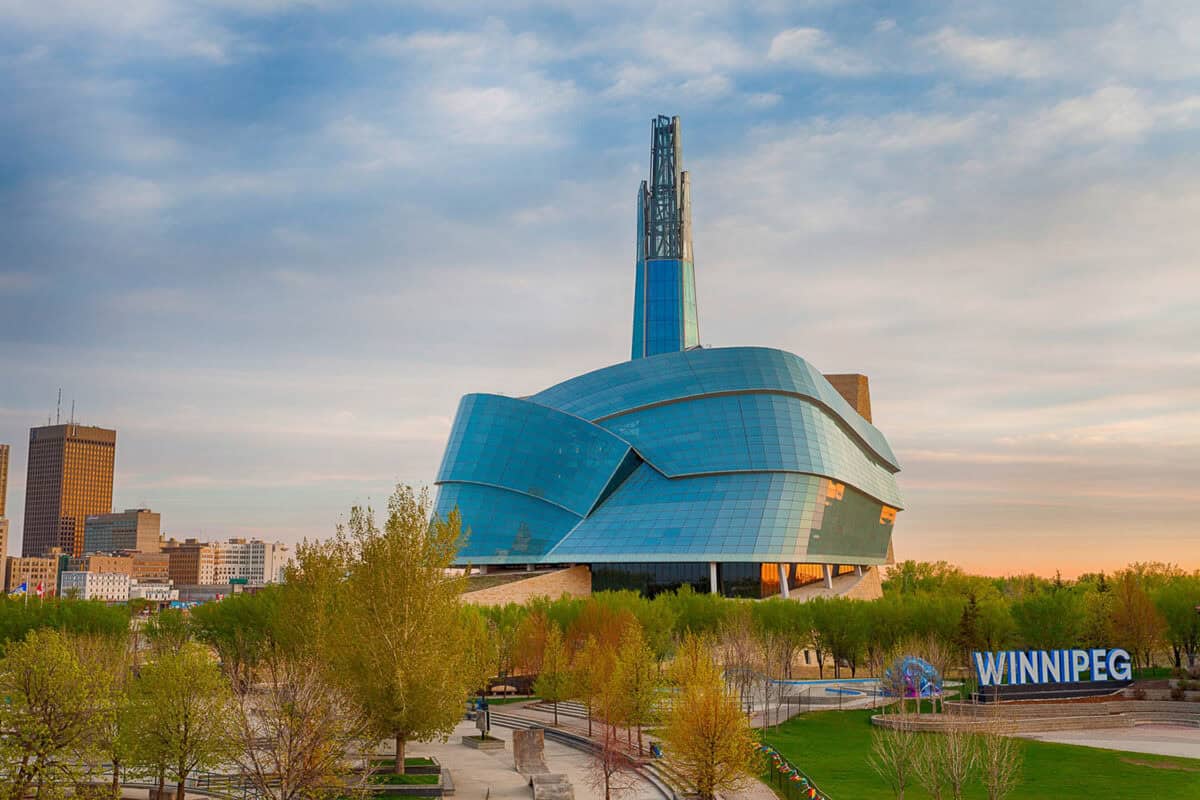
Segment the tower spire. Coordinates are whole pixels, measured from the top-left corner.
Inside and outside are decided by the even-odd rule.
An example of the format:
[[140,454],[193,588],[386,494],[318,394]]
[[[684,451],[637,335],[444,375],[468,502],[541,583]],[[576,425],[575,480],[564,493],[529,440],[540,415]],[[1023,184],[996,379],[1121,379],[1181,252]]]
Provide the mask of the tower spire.
[[642,181],[638,194],[637,257],[633,329],[632,358],[684,350],[699,346],[698,323],[691,235],[690,177],[683,169],[679,118],[660,115],[651,122],[651,171],[649,181]]

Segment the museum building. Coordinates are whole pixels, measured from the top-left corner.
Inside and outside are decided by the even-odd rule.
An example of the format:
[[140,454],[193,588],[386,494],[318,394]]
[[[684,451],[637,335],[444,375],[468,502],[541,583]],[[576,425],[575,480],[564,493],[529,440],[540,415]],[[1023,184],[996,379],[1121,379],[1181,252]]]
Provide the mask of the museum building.
[[461,399],[437,479],[437,515],[459,509],[466,538],[456,563],[463,566],[588,565],[594,590],[628,588],[651,594],[683,586],[739,597],[785,596],[806,584],[832,584],[840,574],[864,575],[871,567],[890,562],[893,525],[902,504],[895,477],[900,467],[883,434],[872,425],[868,382],[863,374],[823,375],[803,359],[785,351],[759,347],[701,347],[692,248],[689,175],[682,170],[679,119],[660,116],[652,121],[651,174],[637,192],[638,231],[631,359],[575,377],[523,398],[471,393]]

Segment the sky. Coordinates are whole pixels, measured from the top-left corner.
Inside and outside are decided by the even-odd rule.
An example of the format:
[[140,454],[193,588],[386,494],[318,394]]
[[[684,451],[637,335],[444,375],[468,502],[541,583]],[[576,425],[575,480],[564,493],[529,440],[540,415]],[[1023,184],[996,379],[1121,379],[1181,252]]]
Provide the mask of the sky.
[[906,507],[895,526],[896,557],[955,562],[973,571],[1077,574],[1151,559],[1200,568],[1200,7],[1192,2],[764,2],[494,2],[380,3],[134,0],[0,0],[0,441],[14,444],[8,495],[12,553],[19,551],[28,427],[47,422],[60,386],[80,421],[118,429],[114,506],[158,509],[168,536],[260,536],[291,541],[328,535],[355,502],[381,505],[395,483],[432,484],[459,396],[475,390],[521,395],[628,357],[634,273],[635,191],[648,170],[650,117],[679,114],[692,191],[701,341],[709,346],[766,345],[796,352],[824,371],[869,374],[874,418],[899,456]]

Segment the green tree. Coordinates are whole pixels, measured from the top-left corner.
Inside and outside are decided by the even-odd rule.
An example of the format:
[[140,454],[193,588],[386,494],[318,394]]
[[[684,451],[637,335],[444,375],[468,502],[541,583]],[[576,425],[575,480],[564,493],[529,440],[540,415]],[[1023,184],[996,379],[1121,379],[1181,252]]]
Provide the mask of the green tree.
[[594,637],[589,636],[577,651],[572,662],[572,684],[575,696],[583,702],[587,710],[588,720],[588,736],[592,736],[594,714],[598,701],[604,690],[613,669],[614,653],[609,649],[602,647]]
[[1112,630],[1117,642],[1130,651],[1136,664],[1149,668],[1153,660],[1153,653],[1160,643],[1166,627],[1163,617],[1150,598],[1142,584],[1146,579],[1143,573],[1131,568],[1119,573],[1112,587],[1111,616]]
[[206,649],[191,642],[175,653],[164,653],[154,662],[144,666],[132,688],[130,704],[131,752],[133,761],[142,768],[157,774],[161,784],[168,778],[176,783],[176,800],[184,800],[186,779],[194,772],[216,768],[235,756],[233,732],[236,727],[231,689]]
[[1028,649],[1058,649],[1076,646],[1082,641],[1086,619],[1085,608],[1079,594],[1066,588],[1059,588],[1046,591],[1034,591],[1013,603],[1011,610],[1021,644]]
[[561,632],[556,623],[549,623],[541,661],[541,669],[533,687],[535,693],[545,700],[553,703],[554,717],[554,724],[558,726],[558,703],[571,695],[571,669],[570,658]]
[[640,627],[632,625],[626,632],[617,655],[616,665],[612,675],[612,681],[615,687],[621,717],[627,728],[636,729],[639,755],[643,752],[643,727],[653,723],[657,709],[660,681],[656,658],[651,648],[647,643]]
[[98,687],[106,693],[104,700],[109,708],[101,718],[96,737],[96,762],[89,765],[91,772],[100,773],[101,761],[110,764],[112,773],[112,795],[119,798],[121,769],[127,762],[131,747],[129,726],[130,722],[130,693],[133,680],[133,654],[130,647],[130,637],[127,632],[124,636],[81,635],[74,637],[73,647],[79,658],[82,669],[98,677]]
[[72,786],[86,775],[89,763],[95,763],[106,727],[110,724],[113,712],[108,673],[86,668],[66,634],[50,629],[33,629],[21,642],[10,644],[0,664],[0,718],[0,763],[8,779],[0,791],[3,800],[20,800],[32,794],[38,800],[58,796],[63,788]]
[[1185,658],[1189,669],[1195,665],[1197,651],[1200,646],[1200,576],[1194,575],[1178,577],[1166,582],[1153,593],[1153,600],[1165,623],[1167,639],[1171,645],[1175,667],[1182,667]]
[[235,594],[217,603],[204,603],[191,611],[191,627],[197,639],[213,647],[219,656],[222,665],[236,690],[248,683],[255,667],[275,645],[281,588],[271,586],[253,594],[245,593]]
[[373,734],[395,741],[395,772],[403,773],[406,742],[448,736],[462,716],[463,704],[476,678],[469,669],[471,642],[458,624],[464,578],[449,571],[460,545],[460,517],[455,511],[446,518],[434,518],[428,492],[401,485],[389,500],[387,518],[380,529],[370,509],[353,508],[346,528],[340,529],[333,545],[347,553],[345,584],[333,593],[334,608],[322,649],[330,669],[356,707],[362,709]]
[[144,625],[143,632],[152,651],[157,654],[178,653],[192,638],[193,631],[188,619],[180,609],[164,609],[148,619]]

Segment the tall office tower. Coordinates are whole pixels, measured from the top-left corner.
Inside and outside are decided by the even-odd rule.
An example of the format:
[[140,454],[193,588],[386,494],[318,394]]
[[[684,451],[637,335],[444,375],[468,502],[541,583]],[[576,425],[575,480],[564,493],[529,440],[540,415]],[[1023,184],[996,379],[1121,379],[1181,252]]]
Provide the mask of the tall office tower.
[[0,444],[0,519],[6,518],[6,497],[8,472],[9,454],[9,445],[5,444]]
[[6,516],[6,499],[9,453],[9,445],[0,443],[0,561],[7,557],[8,547],[8,535],[9,525]]
[[651,173],[650,182],[642,181],[638,196],[637,271],[635,281],[632,359],[699,347],[698,318],[692,249],[690,180],[688,173],[682,170],[680,118],[660,116],[652,120]]
[[25,557],[46,555],[52,547],[60,547],[69,555],[83,555],[85,520],[90,515],[109,514],[112,510],[113,477],[116,434],[115,430],[69,423],[32,428],[30,432],[22,553]]

